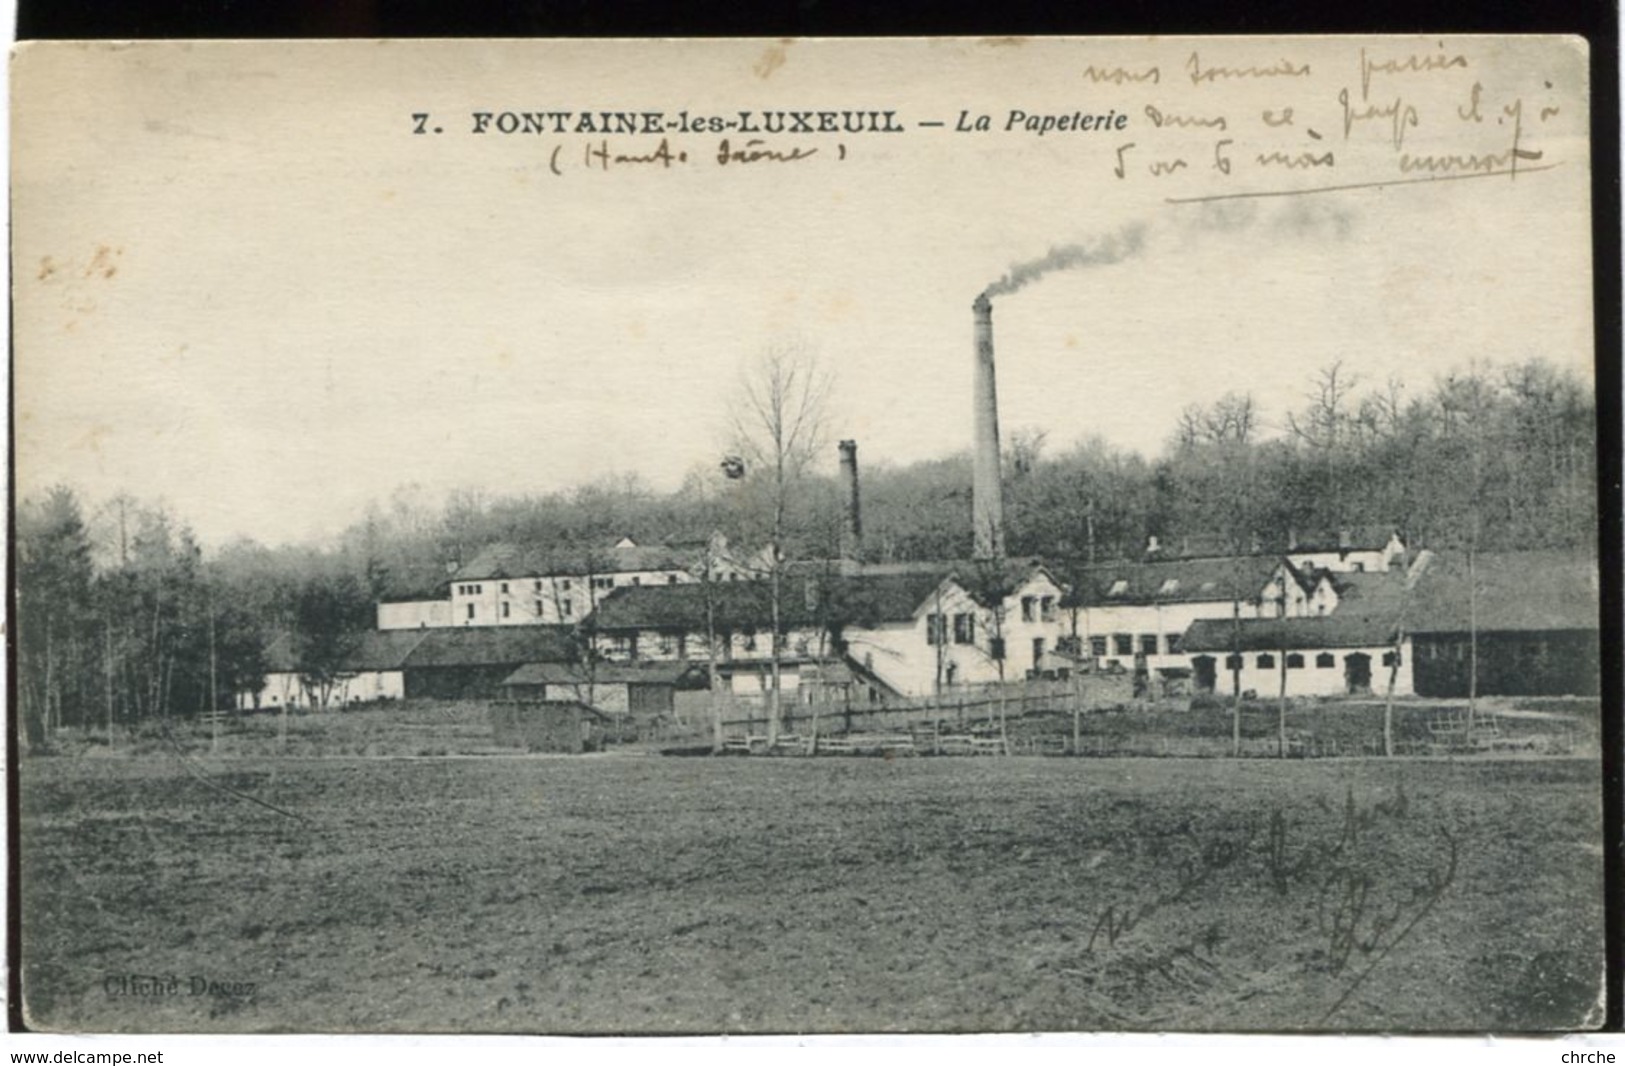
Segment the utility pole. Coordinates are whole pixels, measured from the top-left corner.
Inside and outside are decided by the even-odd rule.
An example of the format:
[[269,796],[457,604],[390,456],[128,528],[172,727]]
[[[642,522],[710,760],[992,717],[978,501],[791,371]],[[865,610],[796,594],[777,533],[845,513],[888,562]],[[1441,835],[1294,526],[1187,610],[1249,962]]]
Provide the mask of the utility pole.
[[1280,680],[1278,715],[1278,756],[1284,759],[1287,755],[1286,721],[1287,713],[1287,641],[1286,627],[1287,607],[1287,570],[1283,562],[1279,579],[1280,593],[1280,604],[1278,616],[1279,650],[1280,660],[1279,664]]
[[1229,662],[1233,683],[1232,726],[1232,756],[1239,758],[1241,746],[1241,713],[1242,707],[1241,684],[1241,613],[1239,588],[1235,585],[1233,577],[1233,631],[1232,650]]
[[207,602],[209,614],[209,688],[211,731],[211,754],[218,754],[219,744],[220,713],[217,690],[216,623],[211,588],[208,593]]
[[114,712],[111,619],[104,617],[104,692],[107,734],[109,751],[113,745],[113,728]]

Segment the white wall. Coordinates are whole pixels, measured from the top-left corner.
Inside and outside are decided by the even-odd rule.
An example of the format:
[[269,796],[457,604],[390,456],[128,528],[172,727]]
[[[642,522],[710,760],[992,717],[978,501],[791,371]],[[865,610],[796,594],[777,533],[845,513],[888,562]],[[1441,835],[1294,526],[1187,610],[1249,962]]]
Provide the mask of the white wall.
[[[350,704],[404,699],[404,674],[400,671],[368,671],[352,675],[337,682],[330,691],[328,707],[335,708]],[[308,708],[318,706],[319,693],[306,688],[298,674],[290,672],[273,672],[266,675],[264,685],[258,694],[258,707],[262,709],[283,707]],[[235,703],[238,709],[246,710],[256,708],[255,693],[238,692]]]
[[1395,534],[1383,548],[1370,548],[1345,552],[1335,550],[1308,552],[1288,551],[1288,558],[1298,567],[1312,566],[1336,572],[1386,572],[1392,560],[1403,556],[1404,543]]
[[[636,631],[636,661],[689,661],[704,663],[710,659],[710,649],[704,628],[679,634],[668,630],[648,629]],[[718,662],[771,662],[772,650],[769,630],[765,628],[752,634],[736,631],[730,635],[729,643],[718,658]],[[829,642],[817,626],[791,627],[785,635],[780,660],[823,657],[830,654]],[[625,662],[633,659],[627,633],[599,633],[594,636],[595,649],[605,660]]]
[[379,631],[443,627],[451,624],[452,608],[449,600],[439,600],[400,602],[381,602],[377,604],[377,616],[376,627]]
[[692,583],[697,579],[683,569],[603,573],[591,576],[535,576],[474,581],[454,580],[450,587],[449,625],[503,625],[574,624],[590,613],[597,603],[619,587]]
[[[929,695],[942,687],[997,682],[1001,675],[1000,665],[993,657],[992,641],[998,632],[1005,641],[1004,680],[1021,680],[1034,665],[1033,640],[1042,638],[1044,652],[1054,652],[1057,642],[1070,631],[1070,616],[1058,606],[1063,591],[1043,573],[1033,575],[1001,603],[1001,617],[979,603],[962,587],[948,580],[919,607],[914,619],[864,628],[848,627],[843,632],[850,656],[891,687],[907,696]],[[930,641],[931,616],[941,614],[946,640],[939,646]],[[955,616],[969,616],[973,621],[970,642],[957,639]],[[1025,617],[1021,600],[1031,597],[1034,609],[1031,619]],[[1047,616],[1041,605],[1047,596],[1052,604]]]
[[[1289,650],[1288,654],[1297,654],[1303,656],[1303,667],[1286,669],[1287,696],[1338,696],[1348,694],[1346,660],[1349,655],[1359,653],[1369,656],[1371,668],[1370,693],[1379,697],[1387,694],[1390,670],[1383,660],[1392,650],[1389,646],[1351,648]],[[1276,698],[1280,694],[1282,653],[1251,651],[1242,654],[1241,687],[1243,691],[1252,690],[1262,699]],[[1400,667],[1395,678],[1395,696],[1408,696],[1414,693],[1411,665],[1412,649],[1408,640],[1402,645]],[[1232,672],[1227,668],[1228,652],[1208,652],[1215,661],[1216,675],[1215,694],[1228,697],[1233,691]],[[1331,667],[1318,666],[1320,655],[1331,655]],[[1272,657],[1273,665],[1262,667],[1258,665],[1261,655]],[[1184,661],[1195,671],[1194,656],[1186,656]]]
[[[1186,665],[1189,661],[1174,648],[1192,622],[1205,619],[1232,619],[1235,608],[1232,600],[1221,601],[1193,602],[1165,604],[1130,604],[1075,608],[1072,612],[1084,657],[1095,659],[1099,666],[1132,670],[1142,647],[1142,636],[1155,636],[1156,656],[1174,656],[1174,663],[1148,661],[1148,666],[1154,669],[1161,665]],[[1261,612],[1258,605],[1242,601],[1240,609],[1242,618],[1257,618]],[[1127,653],[1120,649],[1118,637],[1129,637],[1131,646]],[[1105,655],[1098,654],[1094,642],[1099,638],[1105,639]],[[1273,605],[1266,608],[1273,615]]]

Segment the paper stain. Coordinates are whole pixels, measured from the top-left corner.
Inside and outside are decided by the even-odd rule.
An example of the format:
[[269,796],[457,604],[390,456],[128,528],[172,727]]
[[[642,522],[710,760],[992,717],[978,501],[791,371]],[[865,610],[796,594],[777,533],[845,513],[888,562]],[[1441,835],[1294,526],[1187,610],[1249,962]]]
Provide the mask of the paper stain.
[[787,57],[787,45],[792,42],[786,41],[780,44],[769,46],[762,54],[752,68],[753,73],[760,79],[766,80],[785,64]]
[[99,454],[102,450],[102,441],[111,435],[112,428],[104,424],[98,423],[93,425],[72,444],[73,448]]
[[116,275],[118,268],[116,261],[123,253],[123,248],[116,248],[106,245],[99,245],[83,273],[84,278],[99,277],[106,279],[111,279]]

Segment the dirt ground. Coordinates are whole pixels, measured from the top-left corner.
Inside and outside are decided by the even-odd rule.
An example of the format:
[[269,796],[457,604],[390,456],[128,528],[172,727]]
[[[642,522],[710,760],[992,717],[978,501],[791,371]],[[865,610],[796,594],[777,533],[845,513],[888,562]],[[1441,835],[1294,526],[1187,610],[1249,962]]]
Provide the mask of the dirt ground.
[[1076,1030],[1513,1030],[1578,1027],[1600,1019],[1603,917],[1599,766],[1589,760],[1448,760],[730,759],[636,756],[387,759],[201,759],[31,757],[20,777],[24,1003],[33,1026],[80,1031],[315,1031],[724,1032]]

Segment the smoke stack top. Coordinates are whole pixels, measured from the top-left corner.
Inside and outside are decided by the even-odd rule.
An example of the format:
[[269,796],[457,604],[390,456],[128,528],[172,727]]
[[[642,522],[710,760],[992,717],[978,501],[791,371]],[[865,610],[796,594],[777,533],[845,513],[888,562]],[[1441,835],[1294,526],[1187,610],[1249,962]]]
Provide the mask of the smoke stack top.
[[1136,256],[1143,250],[1146,231],[1145,224],[1134,224],[1091,244],[1070,244],[1053,247],[1042,257],[1013,265],[1003,277],[989,284],[973,306],[980,313],[992,297],[1013,293],[1051,273],[1088,267],[1114,264]]

